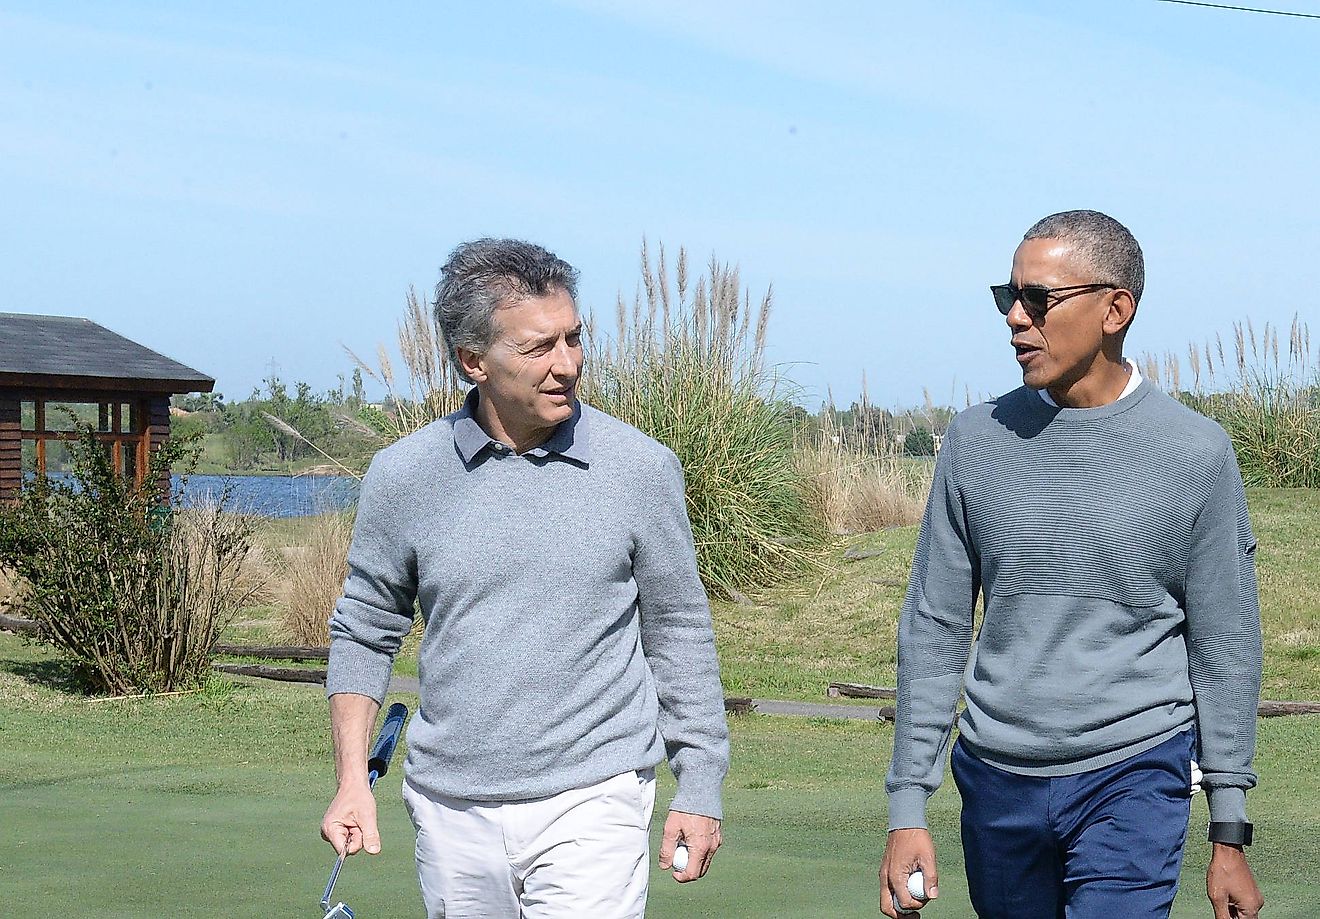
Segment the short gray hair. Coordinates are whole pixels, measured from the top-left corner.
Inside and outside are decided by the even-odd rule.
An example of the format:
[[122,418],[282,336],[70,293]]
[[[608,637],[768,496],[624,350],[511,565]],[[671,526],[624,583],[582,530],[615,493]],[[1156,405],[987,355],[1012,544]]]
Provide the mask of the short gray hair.
[[1129,290],[1138,304],[1144,288],[1144,259],[1141,248],[1132,233],[1122,224],[1106,214],[1092,210],[1071,210],[1050,215],[1038,221],[1024,234],[1023,241],[1037,239],[1056,239],[1070,243],[1078,255],[1095,273],[1095,282],[1110,284]]
[[433,305],[435,316],[451,362],[461,379],[468,383],[474,382],[463,372],[457,356],[458,347],[483,355],[494,342],[496,332],[494,318],[497,308],[515,304],[525,298],[545,296],[559,290],[566,292],[576,305],[578,272],[568,263],[542,247],[522,240],[483,238],[461,244],[455,248],[442,268]]

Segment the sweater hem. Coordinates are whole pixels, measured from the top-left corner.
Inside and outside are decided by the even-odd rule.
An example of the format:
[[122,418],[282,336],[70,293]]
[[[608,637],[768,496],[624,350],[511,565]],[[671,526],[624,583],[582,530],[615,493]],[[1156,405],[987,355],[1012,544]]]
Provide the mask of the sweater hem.
[[1046,763],[1000,754],[971,742],[966,733],[961,733],[961,740],[970,752],[983,762],[998,769],[1018,775],[1045,777],[1054,777],[1074,775],[1108,767],[1145,752],[1192,728],[1193,722],[1189,721],[1152,737],[1117,749],[1074,760]]

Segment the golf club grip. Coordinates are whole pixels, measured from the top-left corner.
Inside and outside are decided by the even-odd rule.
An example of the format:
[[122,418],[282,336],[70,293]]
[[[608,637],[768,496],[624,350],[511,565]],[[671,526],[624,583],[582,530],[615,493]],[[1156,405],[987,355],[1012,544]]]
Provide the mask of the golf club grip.
[[403,703],[393,703],[387,712],[368,761],[368,770],[377,772],[377,778],[385,776],[409,711]]

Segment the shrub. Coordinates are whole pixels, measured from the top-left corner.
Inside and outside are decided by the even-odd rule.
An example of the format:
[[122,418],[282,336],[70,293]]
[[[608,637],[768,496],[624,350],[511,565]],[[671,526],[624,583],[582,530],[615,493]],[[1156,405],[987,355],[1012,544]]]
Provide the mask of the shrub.
[[107,452],[89,427],[70,443],[73,466],[72,480],[37,479],[25,486],[16,505],[0,507],[0,565],[16,573],[22,585],[21,611],[38,623],[39,635],[73,661],[79,678],[92,690],[116,693],[168,691],[197,686],[208,672],[209,654],[222,625],[246,600],[238,575],[252,541],[251,522],[211,507],[172,512],[160,506],[155,484],[170,466],[196,450],[177,440],[153,454],[145,487],[137,488],[117,475]]
[[934,437],[931,431],[924,427],[916,427],[905,435],[903,443],[903,451],[907,456],[918,457],[930,457],[935,455]]
[[585,402],[634,426],[674,450],[685,470],[687,507],[693,530],[700,574],[707,587],[731,594],[772,584],[800,570],[816,566],[827,533],[795,455],[793,420],[777,400],[784,386],[764,365],[765,338],[772,298],[768,291],[756,310],[742,288],[737,270],[712,259],[707,273],[690,285],[686,255],[680,249],[672,287],[662,247],[654,269],[644,242],[642,252],[643,289],[629,309],[620,296],[612,342],[593,334],[581,393]]
[[0,613],[5,613],[13,606],[19,603],[19,585],[14,575],[0,566]]

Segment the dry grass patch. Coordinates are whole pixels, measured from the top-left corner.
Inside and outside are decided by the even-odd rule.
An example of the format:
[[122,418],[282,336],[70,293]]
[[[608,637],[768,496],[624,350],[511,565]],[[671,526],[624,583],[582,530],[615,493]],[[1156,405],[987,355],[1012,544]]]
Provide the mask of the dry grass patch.
[[0,612],[6,612],[15,605],[15,601],[18,599],[19,587],[12,573],[4,568],[0,568]]
[[865,454],[822,438],[815,445],[800,447],[797,456],[798,463],[809,486],[811,499],[833,533],[840,534],[867,533],[892,527],[910,525],[920,521],[934,465],[892,454]]
[[353,518],[346,514],[327,514],[310,519],[305,535],[306,545],[285,548],[283,586],[279,604],[281,608],[281,630],[289,640],[298,645],[325,646],[329,643],[328,622],[335,605],[341,595],[348,570],[347,557],[352,534]]
[[[868,421],[856,427],[844,426],[831,402],[822,408],[818,421],[818,430],[800,432],[796,460],[807,486],[813,506],[833,533],[842,535],[874,532],[888,528],[919,523],[933,476],[934,462],[902,455],[888,416],[871,408],[863,377],[861,405],[855,409]],[[928,419],[934,412],[933,405],[927,409]]]

